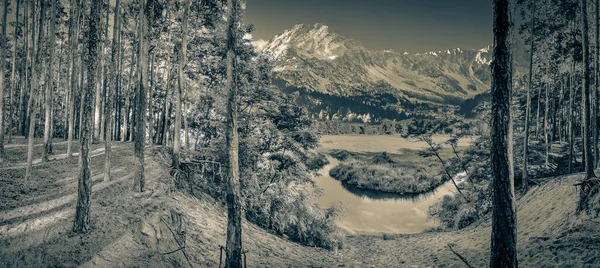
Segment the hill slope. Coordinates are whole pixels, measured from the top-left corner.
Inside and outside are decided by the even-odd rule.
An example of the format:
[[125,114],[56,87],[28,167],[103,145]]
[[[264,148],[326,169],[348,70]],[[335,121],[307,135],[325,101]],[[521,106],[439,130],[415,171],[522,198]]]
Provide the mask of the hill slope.
[[[77,158],[56,159],[47,164],[37,163],[32,181],[25,182],[21,180],[23,170],[15,168],[25,150],[24,146],[8,146],[9,163],[0,166],[0,176],[2,184],[0,215],[0,267],[43,267],[54,266],[117,267],[141,266],[146,267],[175,267],[188,266],[188,262],[182,251],[170,252],[180,248],[174,238],[177,233],[177,215],[183,215],[186,253],[193,267],[219,267],[219,246],[224,245],[226,229],[226,210],[222,204],[205,195],[198,199],[179,193],[169,193],[168,167],[155,149],[147,158],[148,191],[140,194],[131,192],[132,178],[131,167],[134,163],[132,144],[117,143],[114,153],[115,178],[110,182],[102,182],[103,157],[92,157],[94,181],[92,201],[92,232],[83,236],[70,234],[75,202],[77,165]],[[445,244],[450,243],[476,267],[485,267],[488,259],[490,226],[489,221],[457,232],[428,233],[392,236],[393,240],[383,240],[381,236],[348,236],[344,249],[334,252],[299,245],[268,233],[247,221],[244,225],[244,243],[249,267],[374,267],[441,266],[462,267],[461,261],[449,251]],[[518,202],[519,263],[525,267],[559,266],[596,267],[600,264],[600,223],[595,220],[578,218],[574,213],[577,194],[573,186],[579,175],[549,179],[545,184],[535,187]],[[64,152],[65,144],[55,146],[55,152]],[[97,156],[103,152],[97,145]]]

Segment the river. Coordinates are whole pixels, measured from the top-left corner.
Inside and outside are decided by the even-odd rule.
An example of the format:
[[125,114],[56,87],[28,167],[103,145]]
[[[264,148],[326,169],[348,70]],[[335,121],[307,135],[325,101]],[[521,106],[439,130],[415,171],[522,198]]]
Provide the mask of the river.
[[[372,191],[366,191],[347,186],[329,176],[329,171],[340,163],[335,158],[328,157],[330,164],[319,171],[320,176],[315,176],[315,182],[323,190],[323,194],[317,201],[322,208],[335,203],[341,203],[344,208],[344,215],[337,221],[337,225],[348,232],[354,234],[395,233],[418,233],[437,226],[436,222],[427,220],[427,211],[430,205],[434,204],[440,200],[446,195],[453,195],[456,191],[451,181],[442,185],[432,192],[417,196],[403,196]],[[332,149],[343,149],[354,152],[385,152],[398,154],[401,149],[422,149],[426,144],[405,139],[397,136],[363,135],[337,135],[335,136],[323,136],[321,140],[322,147],[319,149],[326,152]],[[448,136],[438,136],[433,139],[437,141],[448,139]],[[458,145],[466,145],[469,141],[461,141]]]

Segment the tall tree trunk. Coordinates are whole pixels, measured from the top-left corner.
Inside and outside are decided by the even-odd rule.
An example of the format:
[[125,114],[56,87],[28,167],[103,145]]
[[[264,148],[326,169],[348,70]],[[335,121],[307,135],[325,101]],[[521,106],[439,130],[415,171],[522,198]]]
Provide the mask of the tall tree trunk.
[[161,123],[161,127],[159,131],[160,135],[159,136],[157,143],[161,145],[166,145],[166,132],[168,131],[167,124],[168,116],[167,118],[168,113],[167,109],[170,102],[169,95],[170,97],[170,90],[171,60],[171,50],[168,44],[171,44],[172,39],[172,35],[170,33],[170,10],[169,3],[167,3],[166,20],[166,32],[168,37],[167,46],[166,44],[167,53],[166,62],[167,62],[164,85],[165,97],[163,104]]
[[22,81],[20,89],[19,96],[17,111],[18,117],[18,125],[20,134],[24,136],[25,130],[25,118],[24,99],[26,95],[25,91],[29,88],[28,85],[29,80],[28,77],[28,67],[30,54],[29,53],[29,20],[28,18],[29,0],[24,0],[25,4],[23,12],[24,14],[24,28],[25,32],[23,38],[23,46],[22,48],[25,54],[25,55],[22,59],[22,69],[20,73],[21,77],[20,81]]
[[229,159],[229,174],[227,192],[228,222],[227,228],[226,257],[226,268],[242,268],[242,219],[241,215],[242,209],[242,204],[240,194],[239,162],[238,153],[239,148],[238,125],[238,106],[237,101],[238,95],[238,91],[236,78],[235,61],[237,45],[236,35],[238,21],[237,16],[240,8],[238,0],[227,0],[227,7],[228,28],[227,41],[227,57],[226,61],[227,73],[226,89],[228,90],[227,111],[227,128],[226,141]]
[[494,0],[494,59],[492,63],[492,110],[491,133],[492,145],[491,156],[492,178],[492,223],[490,267],[518,267],[516,243],[517,241],[516,222],[517,218],[515,208],[512,145],[512,120],[510,116],[512,83],[512,63],[509,43],[512,20],[508,0]]
[[536,1],[532,1],[533,5],[532,14],[530,44],[530,57],[528,90],[527,91],[527,103],[525,117],[525,123],[523,157],[522,182],[526,192],[528,189],[529,184],[528,177],[528,169],[527,165],[528,161],[528,153],[529,131],[529,124],[531,105],[531,91],[533,86],[532,82],[533,76],[533,65],[534,45],[534,41],[535,33],[534,29],[535,25]]
[[[574,95],[575,63],[575,55],[573,55],[572,61],[572,65],[570,77],[570,87],[569,91],[570,99],[569,105],[568,126],[569,148],[569,163],[568,168],[569,174],[572,173],[572,167],[574,158],[573,154],[574,144],[575,139],[574,138],[574,130],[573,121],[575,120],[574,115]],[[576,36],[576,27],[577,29],[576,22],[573,31],[573,38],[575,42]]]
[[545,166],[548,167],[549,165],[549,157],[550,147],[551,141],[549,141],[550,137],[549,132],[549,126],[548,122],[549,118],[549,104],[550,102],[549,97],[549,93],[550,87],[547,86],[545,92],[545,102],[544,123],[544,130],[545,146],[546,150],[545,161]]
[[183,101],[183,119],[184,123],[185,141],[185,146],[186,150],[189,150],[191,148],[190,145],[190,128],[189,128],[187,116],[188,116],[188,109],[186,103],[185,105],[185,101]]
[[118,52],[118,65],[115,77],[116,81],[115,88],[115,98],[114,96],[115,104],[115,111],[114,134],[114,140],[121,140],[121,113],[122,115],[121,98],[122,76],[124,56],[124,49],[121,42],[122,36],[121,28],[120,15],[116,18],[120,21],[118,23],[119,25],[117,30],[118,34],[117,46]]
[[28,145],[27,163],[26,168],[25,179],[28,180],[31,178],[31,174],[33,158],[34,135],[35,129],[35,122],[36,118],[35,99],[38,94],[36,89],[42,85],[38,80],[38,76],[41,72],[41,68],[37,67],[42,64],[38,64],[41,52],[41,43],[44,37],[44,25],[46,14],[45,4],[42,1],[40,9],[41,8],[39,19],[39,26],[38,43],[35,55],[33,59],[32,66],[31,90],[28,110],[30,111],[29,122]]
[[594,90],[595,94],[595,102],[592,119],[594,123],[593,128],[593,136],[595,151],[594,149],[595,161],[595,168],[600,164],[600,147],[599,143],[600,121],[600,5],[596,0],[595,7],[595,28],[596,32],[595,37],[596,37],[595,44],[596,42],[595,59],[595,71],[594,75],[595,81],[595,85]]
[[[11,68],[11,86],[9,96],[9,109],[8,118],[9,118],[7,127],[8,131],[8,143],[12,143],[12,135],[14,131],[15,108],[14,108],[17,103],[14,100],[14,96],[17,89],[16,76],[15,77],[16,69],[16,61],[18,41],[19,17],[20,4],[21,0],[16,0],[17,4],[15,12],[15,25],[13,41],[12,70]],[[0,157],[2,155],[0,152]],[[22,82],[22,80],[19,81]]]
[[182,97],[183,93],[184,73],[184,67],[186,64],[187,42],[187,22],[189,15],[189,9],[191,0],[186,0],[184,11],[184,15],[182,23],[182,42],[181,40],[182,47],[180,51],[178,73],[178,87],[175,93],[176,108],[175,109],[175,121],[173,139],[173,148],[172,167],[178,169],[180,161],[181,139],[182,103],[183,99]]
[[[75,113],[75,95],[78,78],[77,80],[78,71],[76,67],[76,57],[69,57],[69,71],[70,79],[69,90],[68,113],[68,134],[67,154],[70,158],[72,155],[72,143],[74,130],[75,118],[74,111]],[[72,0],[70,10],[71,18],[70,16],[69,43],[69,50],[73,55],[77,55],[76,51],[78,50],[79,26],[79,5],[78,0]]]
[[540,119],[541,103],[542,95],[541,97],[542,91],[542,86],[541,86],[539,87],[538,88],[538,95],[537,93],[538,99],[537,107],[536,126],[536,139],[539,139],[540,127],[541,124]]
[[57,0],[50,0],[52,3],[50,26],[50,43],[48,46],[49,52],[49,56],[47,74],[48,72],[47,80],[48,86],[46,87],[45,106],[45,115],[44,138],[44,145],[42,157],[42,161],[45,162],[49,161],[48,156],[51,152],[52,144],[52,132],[51,132],[53,121],[52,113],[53,107],[53,103],[54,75],[54,48],[56,43],[55,39],[56,25],[56,10]]
[[147,112],[148,128],[147,126],[148,132],[148,137],[147,142],[151,145],[153,141],[154,127],[154,119],[153,121],[154,115],[152,100],[153,102],[153,96],[152,92],[154,89],[154,84],[155,78],[154,80],[155,68],[155,53],[152,53],[151,59],[150,62],[150,75],[149,79],[150,81],[150,85],[147,91],[146,90],[148,104],[147,102]]
[[88,80],[84,97],[84,112],[82,133],[80,139],[81,148],[80,157],[80,174],[78,184],[78,196],[73,229],[74,233],[85,233],[89,231],[92,182],[91,173],[89,165],[90,159],[89,154],[89,150],[91,134],[91,115],[93,92],[96,87],[97,72],[99,51],[97,46],[99,39],[100,16],[102,7],[102,0],[92,0],[91,8],[89,18],[87,51],[88,55],[87,68]]
[[583,82],[581,121],[583,128],[583,134],[584,155],[585,159],[584,163],[585,169],[585,178],[588,179],[595,177],[592,146],[592,130],[590,124],[590,120],[591,102],[590,97],[591,93],[590,84],[590,63],[589,40],[589,31],[587,9],[587,0],[581,0],[582,25],[583,43],[582,41],[583,53]]
[[[4,159],[4,87],[5,69],[6,47],[6,32],[7,24],[8,4],[8,0],[4,0],[4,4],[2,30],[2,36],[0,36],[0,159]],[[11,83],[15,83],[12,80]]]
[[35,37],[36,27],[36,8],[38,3],[39,2],[35,0],[31,0],[30,16],[31,18],[31,31],[30,54],[30,66],[29,71],[31,72],[30,77],[31,75],[28,90],[27,103],[25,109],[25,115],[23,123],[23,135],[27,135],[28,132],[29,120],[31,112],[31,108],[33,108],[31,95],[32,89],[35,86],[32,84],[33,80],[34,66],[33,61],[36,54],[36,41]]
[[129,72],[127,90],[128,91],[124,92],[125,101],[123,121],[123,132],[121,140],[123,142],[127,141],[129,136],[128,137],[129,133],[130,99],[131,95],[132,82],[134,78],[133,74],[135,57],[135,51],[132,46],[132,54]]
[[[109,84],[113,85],[108,87],[105,91],[105,98],[104,113],[105,117],[104,132],[105,158],[104,181],[111,181],[111,141],[112,131],[111,127],[112,117],[112,105],[111,100],[112,86],[116,89],[118,88],[118,77],[116,74],[118,54],[119,51],[117,42],[120,26],[120,20],[118,19],[120,15],[120,0],[116,0],[115,7],[112,45],[111,52],[111,73],[110,77],[115,79]],[[105,77],[105,81],[108,81],[108,77]]]
[[140,34],[138,68],[139,79],[137,96],[136,129],[135,147],[137,162],[133,188],[137,191],[143,192],[145,187],[144,166],[144,152],[146,133],[145,131],[147,118],[146,115],[147,103],[146,96],[148,88],[148,59],[150,38],[149,29],[152,25],[152,14],[154,11],[154,0],[142,0],[143,8],[140,9],[139,18],[139,32]]

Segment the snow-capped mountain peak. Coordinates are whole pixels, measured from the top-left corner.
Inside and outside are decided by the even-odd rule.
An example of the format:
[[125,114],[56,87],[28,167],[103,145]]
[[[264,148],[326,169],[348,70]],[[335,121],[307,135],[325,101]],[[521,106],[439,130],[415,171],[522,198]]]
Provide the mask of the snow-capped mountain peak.
[[300,24],[295,26],[291,29],[287,30],[271,39],[260,51],[271,55],[277,59],[288,54],[292,50],[296,53],[306,57],[311,57],[319,59],[325,59],[332,60],[344,54],[345,51],[349,49],[347,45],[347,40],[330,31],[328,26],[322,24],[308,25]]

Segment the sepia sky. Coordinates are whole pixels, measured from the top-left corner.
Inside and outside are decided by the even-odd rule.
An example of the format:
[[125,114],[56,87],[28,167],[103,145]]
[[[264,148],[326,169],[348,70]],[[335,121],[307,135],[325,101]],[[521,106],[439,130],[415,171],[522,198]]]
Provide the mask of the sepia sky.
[[486,0],[247,0],[245,21],[256,26],[253,35],[256,40],[269,40],[275,35],[298,24],[309,24],[322,23],[330,26],[331,30],[343,36],[356,39],[370,49],[392,49],[402,52],[407,51],[413,53],[442,50],[460,47],[465,49],[485,47],[492,44],[492,0]]

